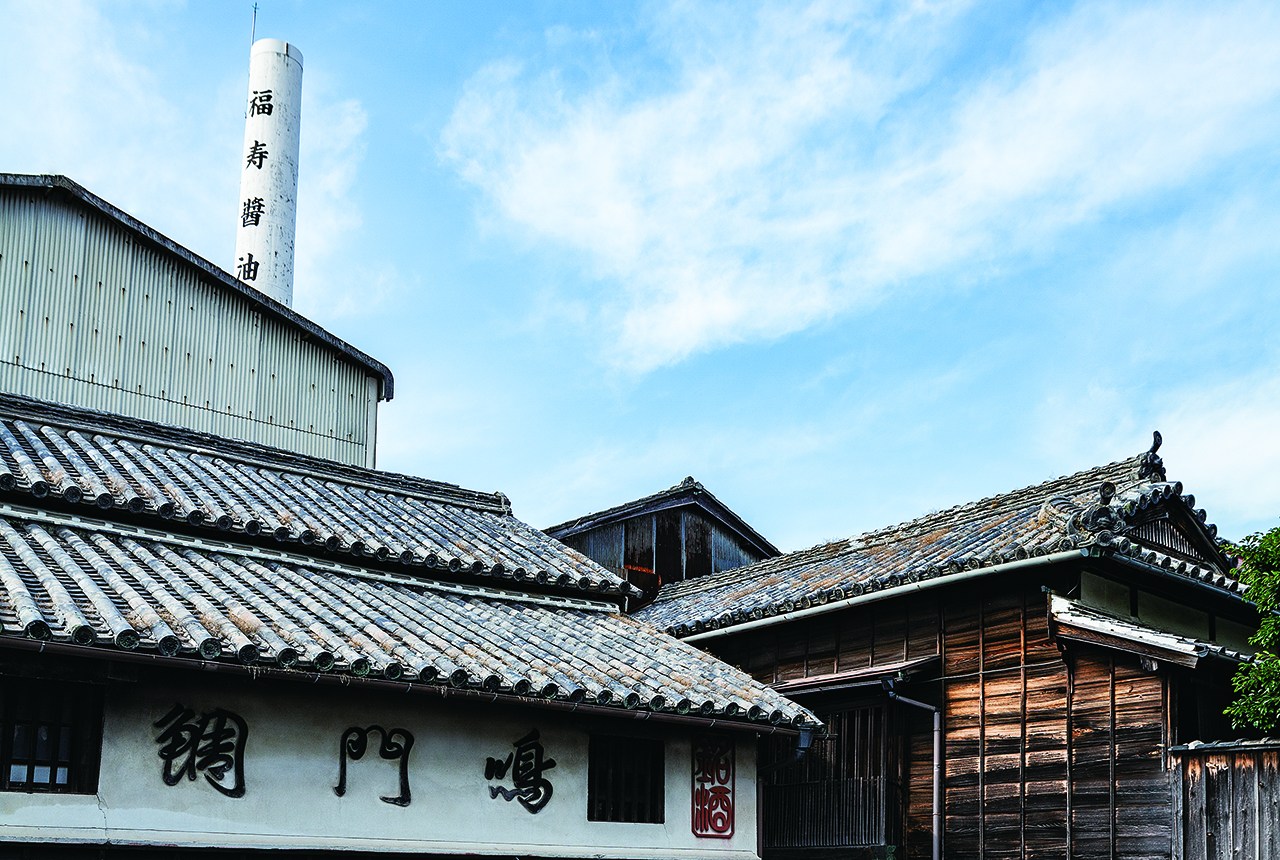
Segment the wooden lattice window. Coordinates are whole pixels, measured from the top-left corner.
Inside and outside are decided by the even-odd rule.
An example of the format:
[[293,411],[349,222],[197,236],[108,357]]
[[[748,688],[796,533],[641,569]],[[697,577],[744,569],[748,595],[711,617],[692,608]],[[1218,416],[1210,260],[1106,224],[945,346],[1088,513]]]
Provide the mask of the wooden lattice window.
[[762,835],[765,849],[833,848],[893,844],[901,815],[897,752],[898,738],[884,705],[872,705],[822,713],[828,732],[813,739],[810,749],[798,762],[793,763],[793,742],[789,739],[766,739],[761,760],[783,763],[765,776],[762,786]]
[[102,700],[100,688],[93,685],[69,682],[0,676],[0,790],[91,794],[97,791],[102,722]]
[[665,753],[663,740],[658,739],[593,735],[589,739],[588,791],[588,821],[643,823],[665,823]]

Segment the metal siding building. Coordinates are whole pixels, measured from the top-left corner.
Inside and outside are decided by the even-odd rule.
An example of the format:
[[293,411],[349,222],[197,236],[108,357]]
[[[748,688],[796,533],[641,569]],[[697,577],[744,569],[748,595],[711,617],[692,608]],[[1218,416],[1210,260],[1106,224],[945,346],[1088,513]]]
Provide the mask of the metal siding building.
[[176,425],[354,465],[374,466],[377,403],[392,396],[393,376],[385,366],[62,177],[0,175],[0,390]]

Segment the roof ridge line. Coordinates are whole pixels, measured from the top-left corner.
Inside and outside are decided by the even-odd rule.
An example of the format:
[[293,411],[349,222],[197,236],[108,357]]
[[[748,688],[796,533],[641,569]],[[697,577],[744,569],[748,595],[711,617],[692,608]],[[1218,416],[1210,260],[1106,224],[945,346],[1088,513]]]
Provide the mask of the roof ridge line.
[[561,608],[575,608],[587,611],[617,611],[616,604],[579,598],[544,595],[463,583],[451,583],[413,575],[376,571],[362,566],[244,544],[187,536],[141,526],[133,526],[113,521],[26,507],[0,501],[0,516],[58,526],[87,530],[140,540],[151,540],[205,552],[247,557],[260,561],[273,561],[324,572],[443,592],[486,597],[514,602],[529,602]]
[[[184,427],[5,392],[0,394],[0,417],[34,421],[98,435],[111,435],[117,438],[220,458],[279,473],[290,472],[380,492],[394,493],[426,501],[461,505],[510,515],[512,511],[509,499],[502,493],[487,493],[421,477],[346,464],[259,443],[231,439]],[[281,454],[281,460],[276,462],[241,451],[227,450],[241,445],[254,447],[268,454]],[[389,477],[386,481],[363,479],[358,475],[342,474],[346,470]],[[401,482],[428,486],[418,488],[397,486]],[[121,426],[129,424],[143,425],[136,430]],[[146,431],[152,428],[157,431],[153,436]]]
[[[962,525],[980,519],[981,505],[1040,488],[1051,491],[1053,485],[1078,481],[1092,473],[1100,473],[1129,464],[1138,465],[1147,452],[1136,455],[1049,479],[936,511],[919,517],[847,537],[821,543],[729,571],[724,574],[740,573],[738,577],[714,575],[676,583],[660,591],[652,604],[657,604],[768,574],[772,567],[788,568],[798,556],[842,543],[846,545],[843,549],[832,551],[830,558],[859,549],[871,549],[892,543],[891,538],[908,538],[924,530],[925,525],[935,525],[943,521],[956,525]],[[972,509],[973,516],[955,516],[966,509]]]

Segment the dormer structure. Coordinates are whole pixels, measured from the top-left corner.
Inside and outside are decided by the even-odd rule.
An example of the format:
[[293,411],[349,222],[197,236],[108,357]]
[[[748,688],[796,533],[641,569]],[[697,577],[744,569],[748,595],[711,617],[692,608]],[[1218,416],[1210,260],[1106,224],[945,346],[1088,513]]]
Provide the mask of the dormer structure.
[[628,601],[629,610],[650,603],[662,586],[739,568],[781,554],[777,548],[691,476],[667,490],[547,528],[546,533],[562,541],[628,581],[638,590]]

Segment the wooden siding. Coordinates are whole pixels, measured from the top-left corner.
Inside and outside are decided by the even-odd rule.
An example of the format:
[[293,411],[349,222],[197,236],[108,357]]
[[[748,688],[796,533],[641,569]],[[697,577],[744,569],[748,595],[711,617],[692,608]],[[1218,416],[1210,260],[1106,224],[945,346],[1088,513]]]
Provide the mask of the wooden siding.
[[[1030,589],[991,590],[992,597],[949,602],[944,610],[945,768],[947,788],[945,799],[945,844],[948,857],[1066,857],[1068,807],[1067,668],[1056,647],[1049,641],[1044,595]],[[912,815],[919,819],[928,818],[928,792],[912,786]],[[907,856],[926,857],[928,844],[912,843]]]
[[1174,807],[1174,856],[1188,860],[1263,860],[1280,857],[1280,749],[1237,746],[1172,751],[1172,792]]
[[716,655],[748,672],[759,681],[770,684],[851,671],[935,656],[939,653],[937,604],[932,598],[912,602],[900,601],[893,604],[854,608],[843,613],[817,616],[806,623],[795,623],[766,628],[745,636],[737,635],[706,643]]
[[[1075,645],[1064,654],[1049,636],[1046,597],[1037,581],[992,580],[937,598],[888,601],[706,641],[714,653],[769,684],[870,669],[937,654],[942,660],[902,689],[907,696],[944,704],[945,850],[946,858],[1060,858],[1064,860],[1170,858],[1173,814],[1163,756],[1171,731],[1170,684],[1165,672],[1146,672],[1136,656]],[[905,817],[898,857],[930,857],[932,765],[931,723],[927,712],[901,706]],[[821,709],[835,693],[793,693],[797,701]],[[862,696],[879,695],[877,687],[863,687]]]

